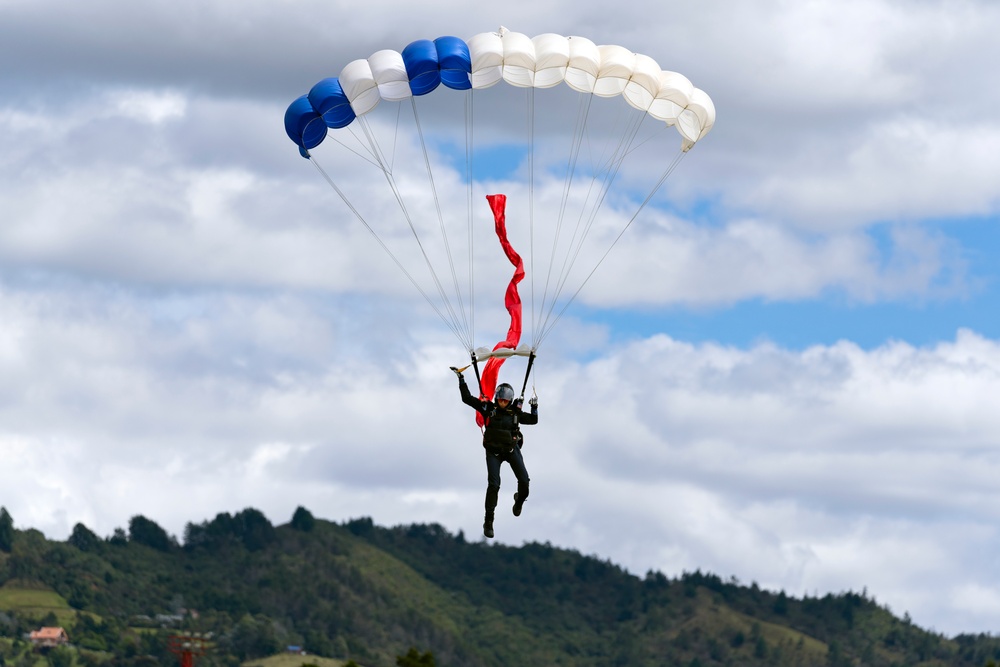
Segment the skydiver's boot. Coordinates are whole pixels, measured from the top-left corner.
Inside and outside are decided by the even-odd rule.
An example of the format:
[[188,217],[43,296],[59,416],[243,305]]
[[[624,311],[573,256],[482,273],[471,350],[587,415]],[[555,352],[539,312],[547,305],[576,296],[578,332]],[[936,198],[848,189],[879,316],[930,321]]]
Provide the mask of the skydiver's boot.
[[499,485],[490,484],[487,488],[485,503],[485,519],[483,528],[484,534],[487,538],[494,538],[493,524],[495,511],[497,505],[499,493]]
[[528,483],[519,481],[518,482],[518,490],[514,495],[513,516],[520,516],[522,511],[522,507],[529,495],[529,487]]

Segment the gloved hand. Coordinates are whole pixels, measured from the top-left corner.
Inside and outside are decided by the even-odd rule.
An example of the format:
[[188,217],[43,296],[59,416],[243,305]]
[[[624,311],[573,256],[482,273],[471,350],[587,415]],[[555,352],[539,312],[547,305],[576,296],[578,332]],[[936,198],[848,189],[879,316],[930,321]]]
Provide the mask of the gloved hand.
[[519,398],[515,399],[514,404],[515,409],[519,410],[522,408],[523,404],[523,398]]
[[538,400],[537,396],[532,396],[532,397],[529,401],[530,406],[533,411],[537,411],[538,405]]
[[465,379],[461,371],[456,367],[453,366],[449,368],[455,372],[458,378],[458,380],[460,384],[465,382]]

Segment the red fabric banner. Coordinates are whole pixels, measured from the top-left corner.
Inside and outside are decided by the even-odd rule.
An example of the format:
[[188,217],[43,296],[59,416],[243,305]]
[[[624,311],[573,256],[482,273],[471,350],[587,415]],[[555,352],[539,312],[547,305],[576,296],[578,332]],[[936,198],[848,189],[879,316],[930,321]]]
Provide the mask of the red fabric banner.
[[[508,241],[505,220],[505,211],[506,195],[502,194],[486,195],[495,219],[495,230],[501,245],[508,259],[516,269],[505,292],[505,306],[510,315],[510,325],[505,339],[497,343],[493,349],[514,349],[518,346],[522,331],[522,305],[518,290],[518,285],[525,275],[522,259]],[[492,399],[496,387],[499,370],[505,358],[490,358],[485,365],[481,378],[482,399]],[[484,425],[482,416],[477,411],[477,422],[480,426]]]

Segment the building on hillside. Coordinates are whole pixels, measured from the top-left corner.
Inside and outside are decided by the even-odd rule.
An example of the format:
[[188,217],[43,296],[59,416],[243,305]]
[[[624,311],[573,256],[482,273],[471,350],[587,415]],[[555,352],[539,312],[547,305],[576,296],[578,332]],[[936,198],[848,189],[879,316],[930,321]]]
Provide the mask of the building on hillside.
[[184,616],[179,613],[174,614],[156,614],[155,619],[157,623],[164,627],[180,624],[184,621]]
[[62,627],[43,627],[38,630],[31,632],[29,636],[30,641],[35,647],[46,648],[67,644],[69,640],[67,633]]

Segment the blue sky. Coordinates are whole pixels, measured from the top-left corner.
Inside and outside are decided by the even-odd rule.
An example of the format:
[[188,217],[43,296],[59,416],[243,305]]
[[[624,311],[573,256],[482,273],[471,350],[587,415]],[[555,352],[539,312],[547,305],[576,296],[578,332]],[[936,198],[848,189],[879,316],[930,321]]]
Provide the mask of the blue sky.
[[[1000,256],[1000,226],[995,218],[970,220],[932,221],[926,226],[948,242],[964,262],[963,288],[947,285],[948,276],[943,276],[941,288],[925,295],[912,295],[874,302],[860,301],[836,289],[809,299],[795,300],[767,300],[760,298],[729,304],[694,307],[677,306],[618,313],[596,312],[594,318],[614,318],[620,336],[643,336],[662,331],[691,342],[715,342],[743,347],[766,340],[790,349],[801,349],[814,345],[829,345],[841,340],[849,340],[869,350],[893,341],[903,341],[916,346],[925,346],[953,338],[959,329],[970,329],[992,338],[1000,337],[1000,286],[997,281],[996,258]],[[883,253],[888,252],[889,243],[876,227],[870,235]]]
[[[0,492],[16,523],[64,540],[78,521],[105,536],[140,512],[181,536],[185,525],[253,505],[277,523],[287,521],[298,504],[331,521],[370,515],[379,524],[434,522],[472,537],[480,532],[485,478],[479,432],[448,368],[469,356],[286,136],[281,121],[288,103],[353,59],[447,33],[465,38],[503,26],[530,36],[553,31],[626,47],[688,77],[716,102],[718,123],[690,152],[546,340],[533,378],[543,417],[525,436],[532,497],[517,520],[501,504],[496,540],[507,544],[546,541],[610,559],[636,573],[710,571],[795,595],[863,589],[920,625],[948,633],[995,632],[1000,625],[1000,449],[1000,280],[1000,130],[996,76],[1000,8],[989,2],[862,0],[671,3],[610,9],[605,2],[507,3],[479,8],[444,0],[434,10],[385,0],[330,15],[330,4],[305,0],[292,7],[259,0],[150,0],[138,3],[37,1],[0,3],[0,61],[16,64],[0,74]],[[477,243],[477,344],[493,344],[507,329],[500,298],[512,269],[498,251],[482,193],[506,192],[512,238],[524,254],[527,193],[512,159],[475,179],[476,218],[487,233]],[[355,191],[373,223],[386,221],[395,201],[367,189],[376,178],[325,151],[315,151],[325,170]],[[446,164],[435,174],[446,210],[465,210],[464,175]],[[540,177],[534,191],[539,223],[552,220],[560,187]],[[434,228],[434,203],[414,186],[419,222]],[[404,249],[412,237],[404,224],[384,231],[384,241]],[[495,156],[519,154],[518,139],[501,139]],[[623,179],[658,173],[649,156]],[[614,233],[598,225],[593,238],[607,244]],[[514,492],[506,472],[501,499]],[[430,122],[434,100],[420,100]],[[668,128],[672,157],[680,138]]]
[[[1000,255],[1000,223],[993,217],[985,218],[927,221],[923,226],[931,233],[946,240],[963,262],[960,287],[950,283],[956,276],[945,274],[929,293],[872,302],[859,301],[835,290],[812,299],[797,301],[768,301],[757,299],[724,306],[653,313],[636,318],[635,330],[639,335],[668,330],[684,340],[719,342],[743,347],[764,339],[787,348],[800,349],[813,345],[829,345],[841,340],[849,340],[869,350],[891,341],[903,341],[916,346],[925,346],[953,338],[959,329],[969,329],[992,338],[1000,337],[1000,286],[997,279],[997,259]],[[868,231],[882,256],[891,254],[891,243],[884,230],[876,226]]]

